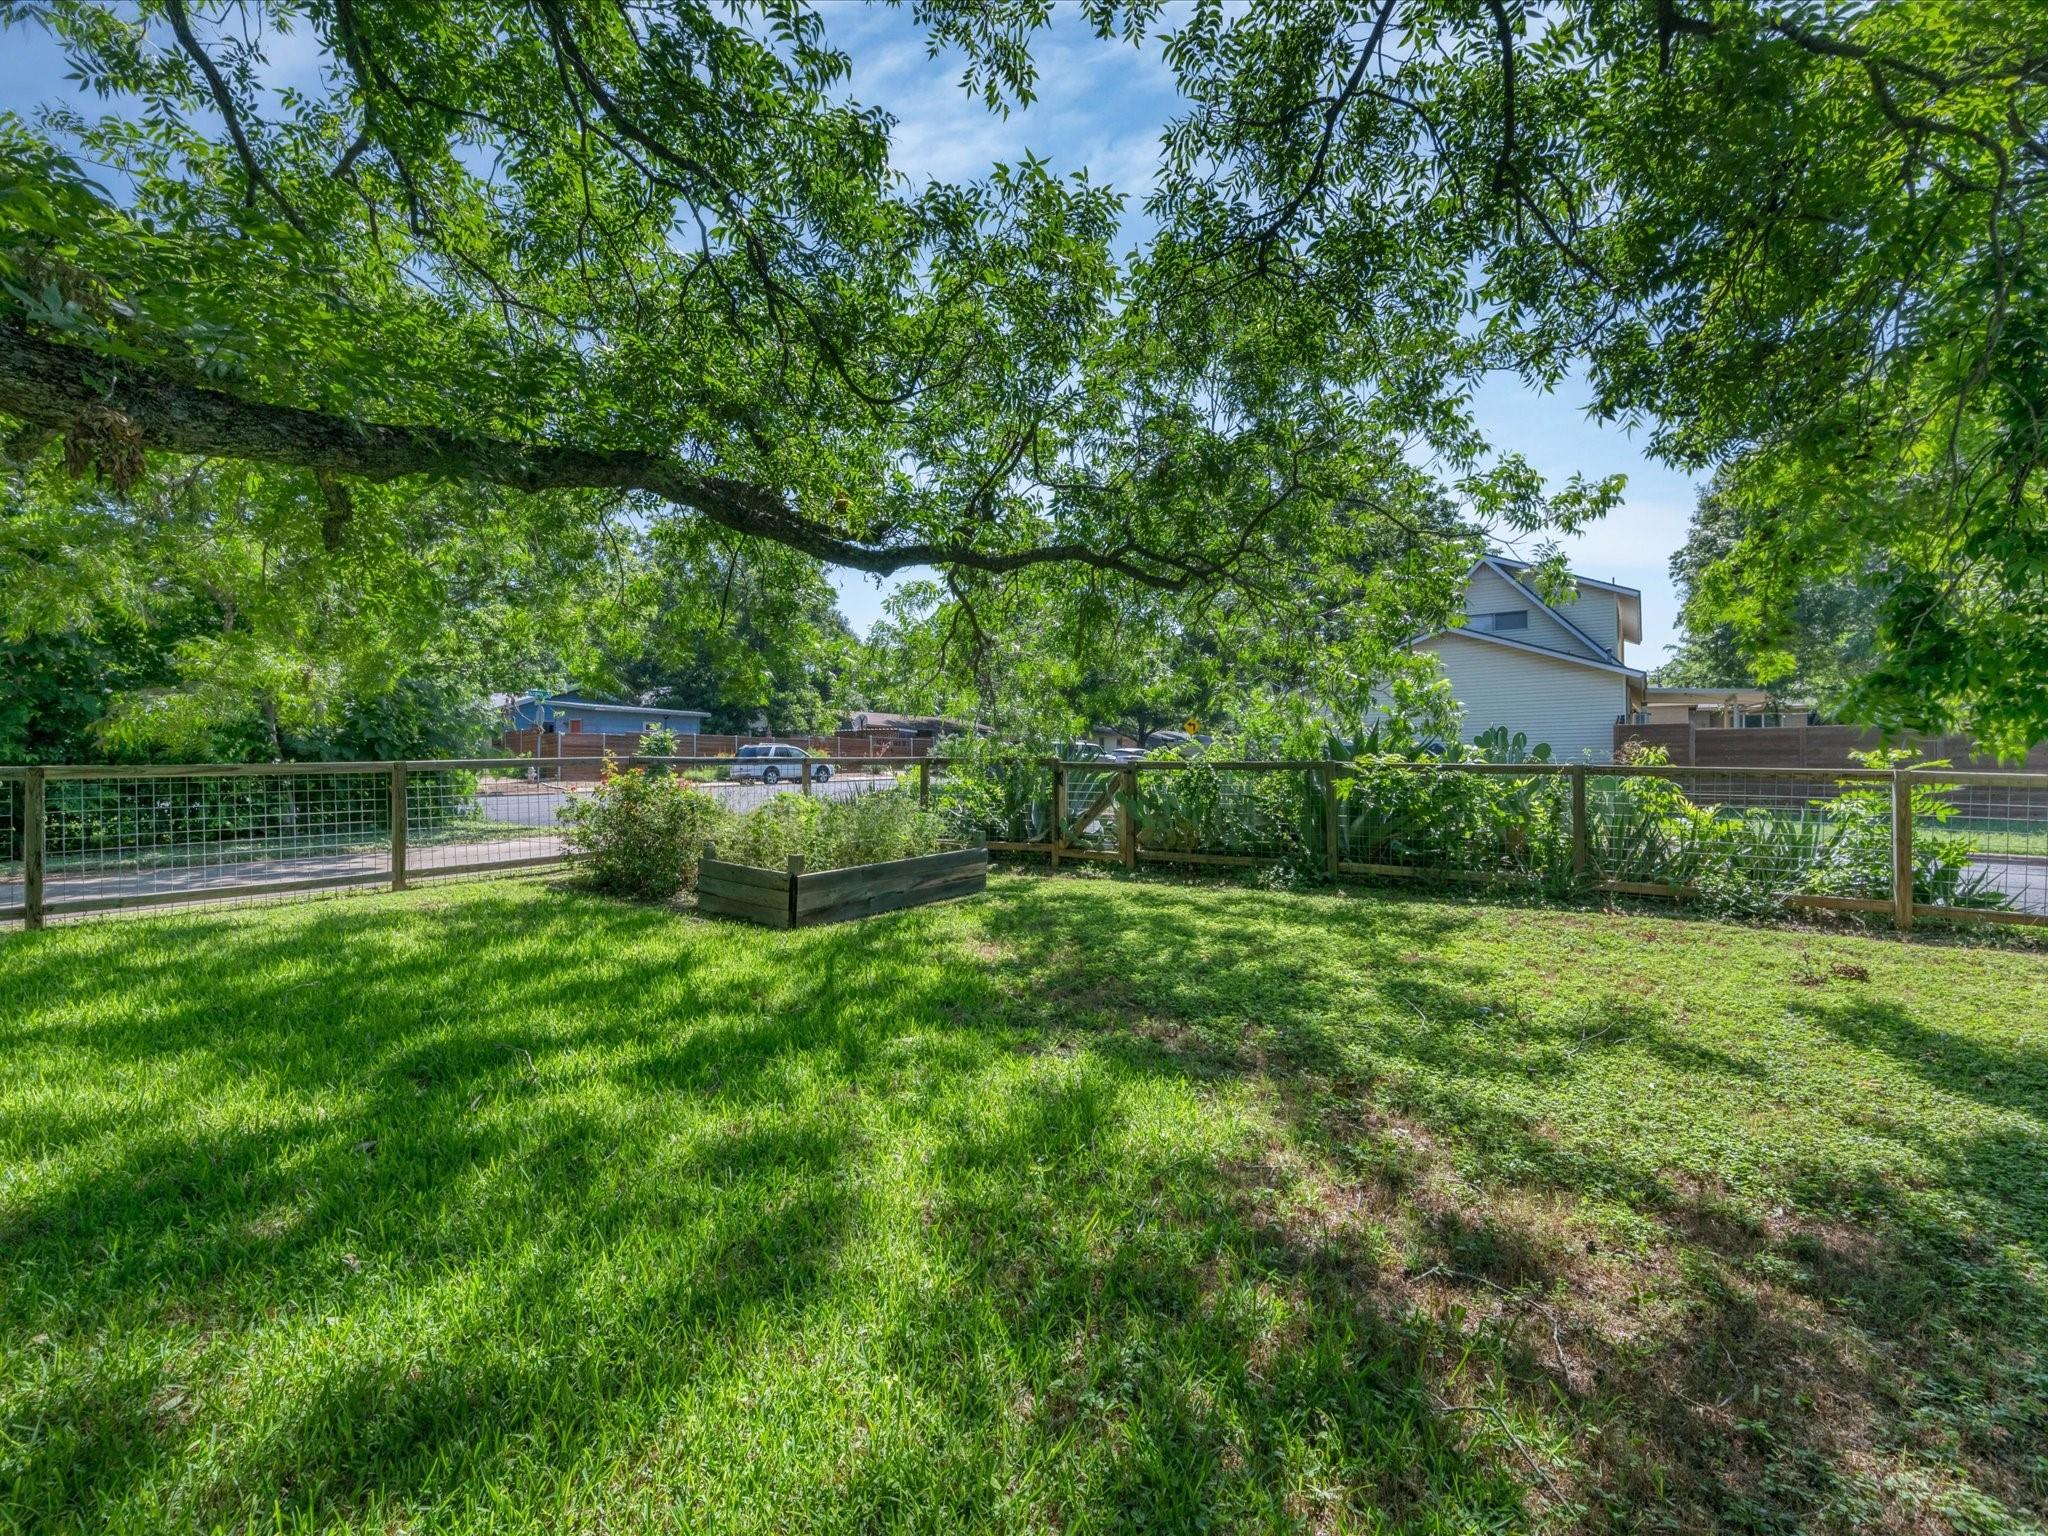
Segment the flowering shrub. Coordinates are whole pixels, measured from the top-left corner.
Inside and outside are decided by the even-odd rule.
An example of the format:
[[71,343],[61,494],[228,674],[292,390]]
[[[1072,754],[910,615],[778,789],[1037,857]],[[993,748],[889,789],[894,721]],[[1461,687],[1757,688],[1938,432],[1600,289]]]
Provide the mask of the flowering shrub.
[[678,778],[617,767],[608,756],[602,780],[594,792],[576,798],[560,812],[568,846],[596,888],[635,900],[668,900],[693,883],[704,844],[715,836],[723,813],[710,797]]

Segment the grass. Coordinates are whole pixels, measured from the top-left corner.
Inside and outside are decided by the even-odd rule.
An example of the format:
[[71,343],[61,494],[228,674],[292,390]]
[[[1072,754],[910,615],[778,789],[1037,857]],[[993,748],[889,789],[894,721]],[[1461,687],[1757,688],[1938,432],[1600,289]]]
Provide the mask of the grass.
[[1942,829],[1967,838],[1977,852],[2016,856],[2048,856],[2048,823],[2040,819],[2002,818],[1959,814]]
[[0,937],[0,1526],[33,1530],[1015,1530],[2038,1529],[2048,1491],[2048,958],[2029,952],[1387,895],[1298,895],[1119,878],[999,876],[980,901],[777,935],[517,881]]

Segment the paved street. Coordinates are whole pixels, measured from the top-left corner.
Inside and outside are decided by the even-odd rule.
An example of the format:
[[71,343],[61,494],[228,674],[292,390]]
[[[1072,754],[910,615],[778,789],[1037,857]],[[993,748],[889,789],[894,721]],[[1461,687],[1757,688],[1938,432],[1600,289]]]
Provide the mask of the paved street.
[[[389,873],[388,850],[370,849],[265,857],[260,850],[212,851],[206,862],[180,867],[74,872],[53,868],[46,879],[45,900],[52,904],[88,900],[102,903],[137,896],[188,896],[195,901],[240,886],[298,882],[328,883],[337,887],[368,883]],[[417,877],[493,864],[558,858],[564,851],[562,838],[552,831],[560,807],[575,793],[548,785],[478,795],[476,805],[485,820],[508,827],[532,828],[500,837],[443,843],[415,842],[408,850],[408,871]],[[751,810],[777,794],[801,792],[794,782],[774,786],[720,782],[701,786],[732,810]],[[837,775],[812,789],[821,798],[844,799],[895,785],[894,775]],[[0,908],[21,904],[24,897],[18,869],[0,879]]]
[[1993,887],[2005,895],[2013,910],[2037,914],[2048,914],[2048,857],[1978,855],[1971,860],[1972,868],[1985,876]]

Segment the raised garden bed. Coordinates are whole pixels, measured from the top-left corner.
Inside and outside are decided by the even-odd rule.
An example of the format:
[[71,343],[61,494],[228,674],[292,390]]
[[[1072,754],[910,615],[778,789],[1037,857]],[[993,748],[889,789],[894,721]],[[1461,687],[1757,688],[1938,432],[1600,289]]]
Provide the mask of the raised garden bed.
[[732,917],[775,928],[822,925],[972,895],[985,889],[988,860],[987,848],[978,847],[806,874],[801,856],[792,856],[787,870],[777,871],[717,860],[714,846],[708,844],[698,870],[698,910],[703,914]]

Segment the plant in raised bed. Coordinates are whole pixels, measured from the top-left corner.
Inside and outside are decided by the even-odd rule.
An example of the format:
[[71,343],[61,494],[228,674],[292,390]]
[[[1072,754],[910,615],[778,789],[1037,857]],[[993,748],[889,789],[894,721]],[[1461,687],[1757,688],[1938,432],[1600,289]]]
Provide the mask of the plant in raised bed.
[[783,867],[791,855],[801,856],[806,868],[814,872],[898,859],[938,851],[946,844],[945,829],[939,816],[920,807],[914,791],[896,790],[868,793],[844,800],[781,794],[756,810],[728,818],[717,837],[728,858],[742,864],[771,869]]

